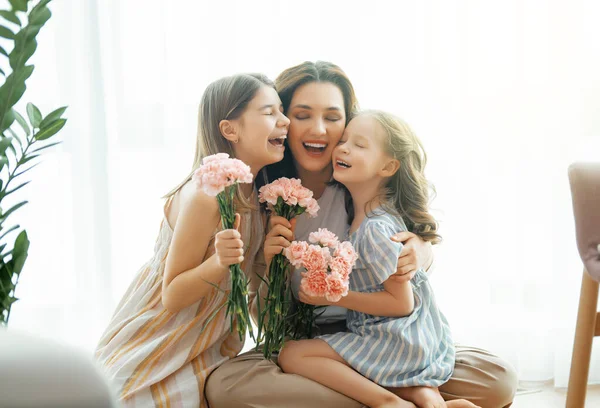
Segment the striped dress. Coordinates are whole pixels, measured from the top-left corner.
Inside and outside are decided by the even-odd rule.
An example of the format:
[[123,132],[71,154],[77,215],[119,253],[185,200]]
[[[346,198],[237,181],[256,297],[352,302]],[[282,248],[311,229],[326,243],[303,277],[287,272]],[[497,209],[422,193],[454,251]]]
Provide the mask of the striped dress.
[[[235,328],[231,333],[229,319],[225,316],[225,304],[231,285],[229,274],[219,285],[226,294],[214,288],[201,300],[175,314],[169,312],[162,306],[162,286],[165,263],[173,233],[165,217],[161,224],[152,259],[143,266],[121,300],[97,347],[96,358],[114,386],[122,406],[132,407],[208,407],[204,394],[204,386],[207,376],[218,366],[237,355],[244,346]],[[262,243],[264,232],[260,215],[257,211],[242,214],[241,235],[247,249],[242,267],[249,278],[252,262]],[[214,254],[214,234],[207,249],[206,259]]]
[[[411,282],[415,299],[414,311],[408,316],[400,318],[374,316],[352,310],[347,311],[347,331],[318,337],[324,340],[347,362],[361,374],[379,385],[387,387],[431,386],[436,387],[446,382],[452,374],[455,362],[455,351],[447,320],[437,308],[433,292],[424,271],[419,270]],[[384,290],[383,282],[396,271],[397,260],[403,244],[391,241],[390,236],[407,229],[401,218],[385,213],[377,212],[364,220],[357,230],[350,236],[350,240],[358,252],[359,258],[350,276],[350,290],[370,293]]]

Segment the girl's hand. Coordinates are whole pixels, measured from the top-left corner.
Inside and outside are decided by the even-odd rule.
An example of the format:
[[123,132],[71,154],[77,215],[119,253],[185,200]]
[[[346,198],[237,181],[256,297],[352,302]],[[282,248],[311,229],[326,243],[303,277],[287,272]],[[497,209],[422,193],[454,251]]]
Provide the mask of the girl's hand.
[[301,287],[299,290],[299,300],[304,303],[307,304],[317,306],[327,306],[335,304],[335,303],[328,301],[325,297],[317,296],[312,296],[305,293]]
[[397,282],[405,282],[412,279],[418,269],[427,270],[433,261],[433,252],[430,242],[425,242],[422,238],[415,234],[410,232],[401,232],[391,237],[394,242],[402,242],[404,246],[398,258],[397,272],[389,278]]
[[216,253],[217,261],[222,267],[227,268],[231,265],[243,262],[244,256],[243,242],[241,239],[241,235],[239,231],[240,220],[240,216],[237,212],[235,215],[234,229],[228,229],[218,232],[215,236],[215,242],[214,244]]
[[290,245],[294,238],[294,230],[296,219],[289,221],[283,217],[274,215],[272,215],[269,220],[269,231],[266,236],[264,244],[264,253],[266,265],[269,266],[274,256],[282,253],[282,251]]

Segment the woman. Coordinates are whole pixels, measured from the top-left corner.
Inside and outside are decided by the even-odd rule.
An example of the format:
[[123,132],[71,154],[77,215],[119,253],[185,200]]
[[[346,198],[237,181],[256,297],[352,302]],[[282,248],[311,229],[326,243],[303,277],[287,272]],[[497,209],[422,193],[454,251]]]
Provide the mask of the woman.
[[[335,65],[327,62],[306,62],[283,71],[276,80],[276,87],[282,101],[285,114],[290,120],[286,152],[282,161],[267,168],[269,182],[283,176],[300,178],[304,186],[312,190],[319,203],[320,209],[318,217],[312,219],[303,214],[298,218],[293,235],[289,223],[279,217],[271,217],[270,230],[265,241],[265,263],[255,265],[255,271],[263,275],[269,260],[292,240],[307,240],[309,233],[323,227],[343,237],[348,224],[343,191],[329,184],[332,176],[331,154],[341,137],[347,123],[357,108],[357,102],[352,84],[343,71]],[[211,408],[272,407],[311,407],[318,406],[359,408],[361,404],[322,385],[296,375],[284,374],[274,361],[263,360],[262,353],[250,351],[227,362],[212,373],[207,382],[205,391]],[[510,406],[517,386],[516,372],[508,363],[484,350],[456,345],[456,364],[451,379],[438,388],[445,400],[466,399],[484,408],[500,408]],[[397,280],[410,280],[419,268],[428,270],[433,258],[430,245],[409,232],[392,237],[406,244],[398,260]],[[346,331],[346,310],[338,307],[329,307],[317,320],[320,332],[324,334]],[[300,278],[299,271],[293,271],[292,286],[297,296]],[[255,300],[257,290],[262,299],[267,289],[262,285],[252,288],[251,299]]]

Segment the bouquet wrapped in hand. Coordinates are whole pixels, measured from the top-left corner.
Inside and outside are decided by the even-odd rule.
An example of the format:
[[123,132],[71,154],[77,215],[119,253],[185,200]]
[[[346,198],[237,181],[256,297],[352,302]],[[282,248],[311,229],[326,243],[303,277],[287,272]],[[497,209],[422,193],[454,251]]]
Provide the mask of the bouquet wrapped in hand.
[[[349,241],[340,242],[335,234],[325,229],[321,229],[309,235],[309,243],[302,241],[294,241],[285,251],[285,256],[293,266],[307,269],[302,273],[301,290],[310,296],[324,297],[330,302],[337,302],[344,296],[348,295],[349,276],[358,256],[352,245]],[[314,306],[303,304],[300,318],[296,319],[293,335],[294,338],[305,336],[311,339],[314,320]]]
[[[202,164],[194,173],[193,179],[203,190],[208,196],[217,196],[223,229],[234,229],[235,213],[234,198],[238,183],[252,183],[253,176],[249,167],[240,160],[231,158],[226,153],[219,153],[204,158]],[[250,329],[250,337],[254,338],[252,331],[247,299],[248,289],[248,280],[238,263],[229,267],[232,285],[227,304],[227,314],[231,320],[231,331],[234,326],[234,317],[237,317],[237,329],[241,340],[245,337],[246,329]]]
[[[263,282],[269,287],[264,308],[261,308],[260,295],[257,299],[259,316],[257,343],[257,350],[264,339],[263,352],[264,357],[268,359],[275,352],[279,351],[283,345],[288,328],[286,321],[291,301],[291,291],[290,291],[287,271],[289,263],[283,254],[276,254],[270,262],[268,279]],[[282,177],[260,188],[259,193],[259,202],[267,203],[272,213],[290,220],[306,211],[312,217],[316,216],[319,207],[310,190],[302,186],[299,180]]]

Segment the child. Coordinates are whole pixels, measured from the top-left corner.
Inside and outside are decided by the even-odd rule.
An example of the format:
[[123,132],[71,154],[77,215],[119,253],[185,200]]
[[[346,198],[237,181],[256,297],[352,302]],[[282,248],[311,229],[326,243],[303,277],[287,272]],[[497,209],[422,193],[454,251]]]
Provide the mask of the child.
[[[350,239],[360,256],[350,277],[350,293],[335,304],[348,309],[347,332],[321,336],[316,339],[287,342],[279,356],[279,364],[285,372],[298,374],[316,381],[371,407],[476,407],[465,399],[445,403],[437,388],[451,377],[455,361],[455,352],[447,321],[437,308],[432,290],[423,271],[419,270],[411,281],[403,282],[388,278],[396,272],[396,264],[402,245],[389,238],[400,231],[412,230],[427,241],[438,243],[437,223],[428,212],[428,183],[423,174],[426,158],[420,142],[404,122],[382,111],[363,112],[351,120],[333,154],[334,178],[346,187],[352,198]],[[324,298],[309,296],[300,290],[300,301],[315,305],[333,305]]]
[[192,172],[166,196],[165,212],[152,259],[143,266],[121,300],[97,348],[96,358],[116,387],[122,404],[129,406],[208,406],[204,396],[204,382],[213,369],[239,353],[243,346],[236,330],[232,329],[224,307],[231,284],[228,266],[242,262],[242,267],[249,279],[253,261],[263,240],[264,228],[259,212],[256,189],[250,184],[240,184],[236,193],[237,208],[236,229],[220,230],[220,215],[216,197],[208,196],[191,181],[192,174],[200,165],[204,157],[222,152],[239,159],[249,165],[254,176],[265,166],[283,159],[283,142],[286,137],[289,121],[283,114],[280,100],[272,82],[260,74],[228,76],[210,84],[204,93],[200,106],[196,154]]

